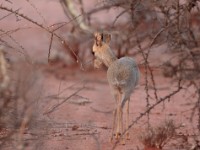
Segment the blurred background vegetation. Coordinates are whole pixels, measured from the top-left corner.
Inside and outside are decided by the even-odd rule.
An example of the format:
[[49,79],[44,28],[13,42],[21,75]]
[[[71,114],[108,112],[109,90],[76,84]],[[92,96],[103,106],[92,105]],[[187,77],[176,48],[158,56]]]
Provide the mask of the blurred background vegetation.
[[[31,105],[40,99],[41,94],[33,94],[38,90],[37,79],[39,74],[36,70],[38,64],[50,64],[61,63],[63,67],[79,66],[78,68],[86,71],[92,68],[93,58],[91,53],[91,49],[93,42],[93,33],[96,31],[109,32],[112,36],[111,46],[114,50],[117,56],[120,57],[128,55],[134,57],[138,60],[140,68],[144,74],[147,99],[147,107],[149,107],[148,89],[151,85],[154,92],[154,99],[159,100],[158,95],[159,90],[157,86],[154,70],[159,69],[165,77],[172,78],[173,84],[177,84],[180,90],[187,90],[192,87],[191,96],[196,99],[191,116],[197,113],[197,125],[196,129],[200,132],[200,50],[200,0],[125,0],[95,0],[91,1],[83,0],[71,0],[49,1],[45,0],[41,1],[21,0],[17,1],[11,0],[1,0],[0,3],[0,106],[0,128],[5,127],[7,122],[16,122],[11,124],[20,130],[19,137],[26,126],[31,120],[35,105]],[[7,136],[2,138],[0,144],[4,144],[4,140],[7,140],[13,132],[13,129]],[[25,71],[19,69],[21,64]],[[20,102],[20,106],[16,105]]]

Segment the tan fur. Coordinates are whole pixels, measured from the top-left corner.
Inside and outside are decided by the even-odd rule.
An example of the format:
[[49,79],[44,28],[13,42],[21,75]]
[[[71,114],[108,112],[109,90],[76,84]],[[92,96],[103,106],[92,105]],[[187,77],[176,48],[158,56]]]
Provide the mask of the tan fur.
[[0,50],[0,92],[2,92],[2,91],[7,89],[10,81],[10,79],[7,72],[8,65],[5,59],[4,52],[3,53],[3,48],[1,45]]
[[[102,41],[102,34],[98,33],[95,33],[95,41],[93,47],[93,51],[96,58],[95,61],[95,68],[99,68],[102,63],[103,63],[108,67],[112,62],[113,61],[117,59],[117,58],[112,51],[109,46],[110,45],[108,45],[110,41],[108,37],[106,40],[106,42]],[[98,64],[96,63],[97,61],[98,63]],[[102,44],[99,44],[100,43]]]
[[[119,138],[123,133],[124,132],[123,127],[123,108],[126,103],[126,129],[128,128],[129,124],[129,103],[131,94],[135,88],[138,83],[139,79],[139,70],[136,63],[133,58],[127,57],[123,57],[119,59],[115,56],[109,45],[111,39],[111,35],[107,34],[104,34],[96,32],[94,35],[95,37],[94,45],[93,46],[93,50],[95,57],[94,63],[94,67],[98,68],[103,64],[108,67],[107,74],[108,83],[109,83],[113,95],[114,95],[116,102],[116,106],[114,112],[113,129],[111,139],[112,141],[115,128],[116,130],[115,135],[116,139],[120,139]],[[129,134],[127,130],[126,135],[128,140],[129,138]],[[124,140],[122,135],[122,142],[124,145]]]

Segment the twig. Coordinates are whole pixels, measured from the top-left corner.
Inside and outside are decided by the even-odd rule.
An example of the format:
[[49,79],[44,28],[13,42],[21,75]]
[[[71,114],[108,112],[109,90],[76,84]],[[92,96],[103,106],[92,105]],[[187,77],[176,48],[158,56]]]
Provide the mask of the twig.
[[[150,96],[148,88],[149,84],[148,77],[148,69],[149,63],[148,62],[148,58],[149,54],[148,56],[149,53],[145,54],[142,49],[140,42],[137,37],[137,41],[139,49],[142,55],[145,62],[145,86],[146,100],[146,107],[149,108],[150,107],[150,103],[149,100]],[[149,113],[151,112],[148,112],[147,117],[148,123],[148,127],[150,127],[150,123],[149,122],[150,118]]]
[[6,35],[17,45],[18,45],[23,52],[19,51],[25,56],[27,56],[25,58],[29,64],[32,64],[32,59],[31,58],[25,50],[25,48],[14,38],[9,34],[8,35],[9,32],[4,31],[0,29],[1,33],[2,32]]
[[132,121],[131,125],[129,125],[128,129],[125,130],[122,134],[120,138],[120,139],[118,139],[112,148],[112,150],[114,150],[119,142],[121,138],[129,129],[130,131],[130,127],[131,129],[142,117],[146,115],[153,109],[162,102],[169,99],[170,98],[175,95],[181,90],[182,90],[181,81],[181,80],[178,81],[178,85],[177,89],[164,97],[159,99],[159,101],[158,101],[152,105],[145,111],[142,113],[140,113],[140,114],[136,119]]
[[5,35],[7,36],[7,35],[17,32],[21,30],[30,29],[32,27],[25,27],[21,28],[17,28],[12,30],[4,31],[1,29],[0,30],[1,31],[4,33],[0,34],[0,38],[1,37]]
[[115,24],[119,17],[121,17],[125,12],[126,14],[127,10],[124,10],[116,16],[115,19],[112,24],[112,26],[113,28]]
[[38,26],[46,31],[51,34],[52,34],[60,40],[63,45],[64,43],[65,47],[66,47],[72,52],[75,57],[77,61],[77,63],[80,63],[82,67],[82,62],[78,55],[76,55],[75,51],[68,45],[64,39],[52,31],[48,28],[45,27],[41,24],[26,16],[25,15],[15,11],[9,8],[5,7],[1,5],[0,4],[0,9],[10,12],[11,12],[19,16],[32,23]]
[[37,13],[42,19],[44,23],[47,23],[44,17],[39,11],[37,7],[31,2],[29,1],[31,0],[24,0],[27,1],[27,4],[28,2],[31,6]]
[[83,87],[79,89],[75,92],[69,96],[61,102],[54,106],[53,105],[53,109],[52,107],[49,111],[44,112],[43,115],[46,115],[53,112],[54,111],[60,106],[72,97],[81,91],[86,87],[84,85]]
[[12,12],[6,15],[1,18],[0,17],[0,21],[13,14],[13,13],[17,12],[22,8],[18,8],[20,9],[15,10],[15,12]]
[[157,33],[152,40],[149,46],[147,47],[151,48],[155,42],[162,32],[166,30],[169,26],[165,26],[167,27],[161,28],[162,29],[158,32]]
[[56,94],[50,95],[46,97],[48,98],[53,98],[57,97],[67,90],[68,89],[69,89],[73,87],[78,84],[79,84],[85,80],[80,80],[82,81],[78,81],[71,85],[65,88],[61,91],[60,91]]
[[52,33],[50,38],[50,42],[48,52],[48,64],[50,60],[51,49],[53,40],[53,35],[55,34]]
[[94,111],[100,113],[109,114],[113,112],[113,110],[104,111],[96,109],[97,108],[91,107],[90,108]]
[[100,7],[97,8],[90,11],[85,14],[87,15],[91,15],[98,12],[106,9],[111,9],[109,8],[113,7],[117,6],[115,7],[120,6],[126,3],[127,2],[115,2],[117,3],[107,5]]

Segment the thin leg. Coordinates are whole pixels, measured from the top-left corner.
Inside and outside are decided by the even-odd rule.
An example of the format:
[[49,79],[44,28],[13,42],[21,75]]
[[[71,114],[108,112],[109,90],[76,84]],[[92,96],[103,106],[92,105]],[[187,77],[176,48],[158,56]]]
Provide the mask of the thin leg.
[[121,138],[121,144],[123,144],[124,146],[125,142],[124,139],[122,133],[123,135],[123,109],[121,105],[120,108],[120,132],[122,137]]
[[120,135],[121,135],[120,130],[120,109],[118,105],[117,108],[117,121],[116,134],[115,138],[118,139],[119,139]]
[[122,119],[123,121],[122,114],[123,116],[122,112],[123,114],[122,109],[120,106],[119,111],[119,118],[120,122],[119,120],[120,124],[119,122],[120,127],[119,125],[120,131],[121,134],[123,131],[123,124]]
[[121,135],[120,130],[120,119],[121,121],[120,116],[120,105],[121,95],[119,92],[118,95],[117,106],[116,110],[117,112],[116,113],[117,117],[116,115],[117,122],[116,133],[115,138],[118,139],[119,139],[120,135]]
[[115,96],[116,103],[115,110],[114,108],[113,114],[114,118],[113,119],[112,134],[110,140],[112,143],[113,137],[114,135],[117,140],[119,136],[118,133],[119,129],[118,124],[119,117],[118,116],[118,111],[119,113],[118,109],[118,105],[120,97],[120,93],[117,91],[115,91],[114,98]]
[[127,129],[126,134],[126,139],[129,140],[130,140],[130,138],[129,131],[127,130],[129,126],[129,105],[130,99],[131,98],[127,99],[126,106],[126,131]]
[[112,142],[114,134],[115,127],[116,121],[116,116],[117,110],[116,108],[113,112],[113,116],[114,116],[113,120],[112,133],[110,141]]
[[123,144],[125,144],[124,138],[122,134],[123,134],[124,130],[123,129],[123,110],[125,98],[125,94],[121,94],[120,101],[118,105],[119,115],[118,113],[119,117],[119,125],[118,123],[119,127],[119,132],[121,137],[122,135],[121,139],[121,142],[120,140],[121,144],[125,145]]

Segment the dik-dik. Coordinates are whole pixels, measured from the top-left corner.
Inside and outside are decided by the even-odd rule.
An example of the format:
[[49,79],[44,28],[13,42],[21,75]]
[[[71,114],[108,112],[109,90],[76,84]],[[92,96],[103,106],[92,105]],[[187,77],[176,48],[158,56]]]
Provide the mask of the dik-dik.
[[[98,68],[103,64],[108,68],[107,73],[107,78],[112,94],[113,94],[116,101],[116,107],[115,105],[113,124],[112,132],[111,141],[113,140],[113,135],[118,140],[124,131],[123,128],[123,109],[125,104],[126,106],[126,129],[129,127],[129,107],[130,97],[135,88],[138,83],[139,79],[139,70],[137,64],[133,58],[127,57],[117,58],[114,53],[111,49],[109,43],[110,45],[111,35],[109,34],[105,34],[97,32],[94,35],[95,38],[93,46],[93,52],[95,57],[94,64],[94,68]],[[130,139],[128,130],[126,130],[126,135],[126,139]],[[122,144],[125,144],[123,136],[122,138],[121,136]],[[114,133],[115,130],[115,135]]]

